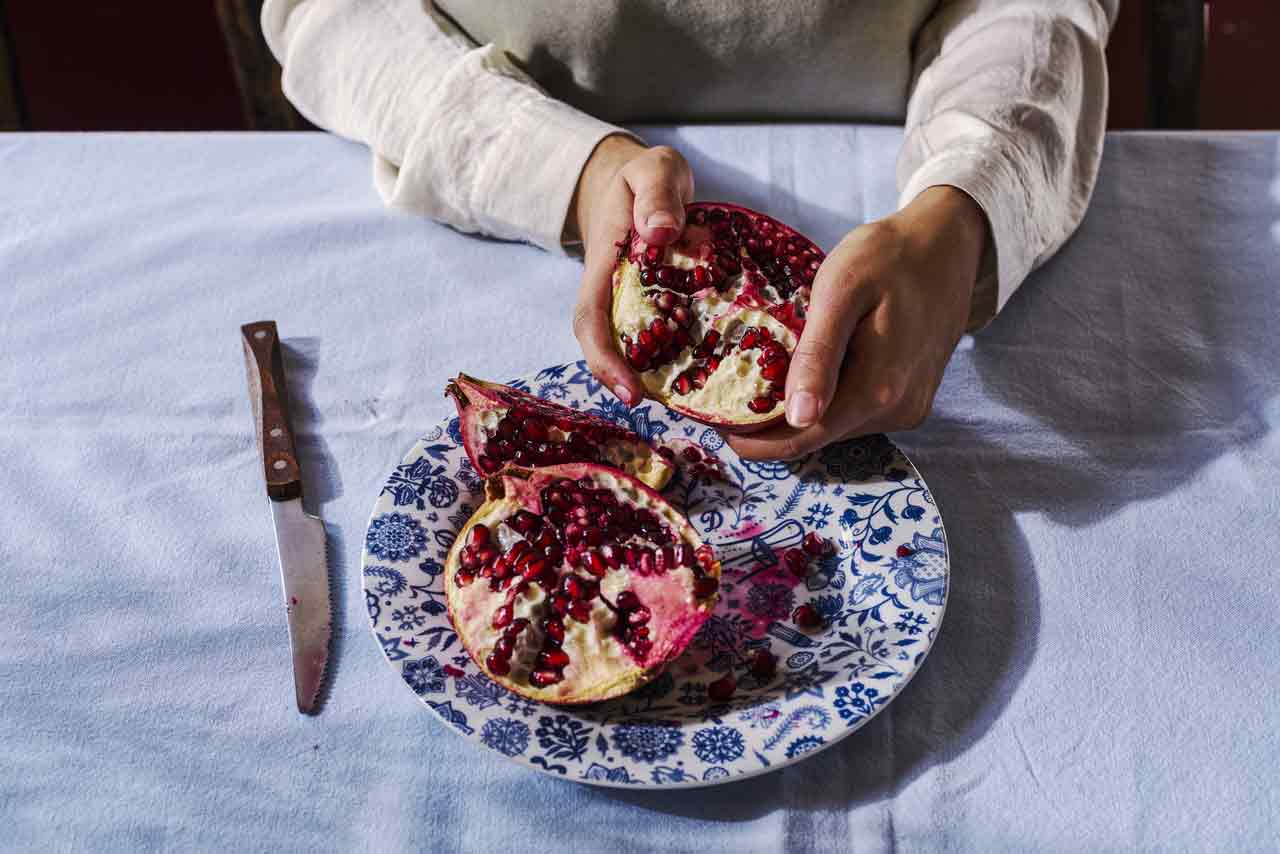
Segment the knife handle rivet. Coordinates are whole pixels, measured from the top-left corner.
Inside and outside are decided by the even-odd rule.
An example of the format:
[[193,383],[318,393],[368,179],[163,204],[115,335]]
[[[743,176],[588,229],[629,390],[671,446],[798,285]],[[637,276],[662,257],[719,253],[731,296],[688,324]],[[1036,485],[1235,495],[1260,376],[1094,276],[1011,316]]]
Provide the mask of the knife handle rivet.
[[253,333],[255,339],[261,340],[267,336],[267,332],[264,330],[258,330]]
[[278,427],[273,427],[269,432],[270,437],[277,438],[281,436],[283,432],[282,428]]
[[277,470],[281,470],[286,468],[288,464],[285,460],[281,459],[282,460],[276,460],[273,464],[273,468]]

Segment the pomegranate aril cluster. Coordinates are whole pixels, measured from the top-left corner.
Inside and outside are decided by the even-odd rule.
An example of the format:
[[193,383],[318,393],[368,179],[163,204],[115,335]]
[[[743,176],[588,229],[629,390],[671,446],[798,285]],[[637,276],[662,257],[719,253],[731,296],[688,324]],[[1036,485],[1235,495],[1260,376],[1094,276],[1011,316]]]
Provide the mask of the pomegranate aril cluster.
[[545,605],[535,619],[542,639],[529,676],[530,683],[542,689],[561,681],[571,658],[562,647],[568,621],[589,624],[596,599],[616,613],[615,634],[640,659],[652,649],[648,625],[651,613],[630,590],[622,592],[612,604],[601,593],[600,583],[610,570],[626,569],[641,575],[660,574],[687,566],[695,575],[695,595],[702,599],[714,593],[719,583],[706,573],[714,564],[714,553],[708,545],[697,549],[680,542],[652,510],[621,504],[611,490],[598,488],[589,476],[576,480],[560,478],[543,488],[540,495],[542,516],[522,508],[500,523],[521,536],[503,553],[488,526],[474,524],[460,553],[461,566],[454,579],[460,588],[485,578],[493,591],[509,591],[491,617],[491,627],[502,632],[484,661],[495,675],[509,675],[516,642],[531,622],[514,616],[517,598],[537,584],[545,594]]
[[[598,462],[601,456],[600,448],[612,439],[629,439],[638,440],[638,436],[624,429],[586,415],[576,416],[546,411],[524,402],[514,404],[488,433],[488,439],[479,455],[478,464],[485,475],[494,474],[509,462],[525,468],[571,462]],[[552,429],[558,430],[562,435],[553,436]]]

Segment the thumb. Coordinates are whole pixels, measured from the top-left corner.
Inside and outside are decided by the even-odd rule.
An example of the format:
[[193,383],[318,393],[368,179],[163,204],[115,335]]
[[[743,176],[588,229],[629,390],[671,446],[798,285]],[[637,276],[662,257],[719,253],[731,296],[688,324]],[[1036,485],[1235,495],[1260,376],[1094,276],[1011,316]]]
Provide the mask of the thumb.
[[809,427],[818,421],[827,410],[834,395],[850,338],[859,321],[872,307],[871,288],[850,283],[843,270],[835,268],[830,257],[815,278],[805,327],[791,360],[786,383],[786,420],[791,427],[801,429]]
[[646,243],[665,245],[677,239],[683,230],[685,223],[685,204],[693,199],[693,182],[691,170],[682,156],[674,150],[660,147],[627,165],[625,177],[634,194],[633,214],[635,230]]

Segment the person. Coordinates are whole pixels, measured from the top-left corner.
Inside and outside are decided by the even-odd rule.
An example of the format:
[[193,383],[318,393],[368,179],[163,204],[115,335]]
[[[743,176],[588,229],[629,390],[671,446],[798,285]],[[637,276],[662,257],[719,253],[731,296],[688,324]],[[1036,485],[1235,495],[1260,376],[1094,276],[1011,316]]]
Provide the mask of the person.
[[650,243],[665,244],[679,237],[695,183],[688,162],[672,147],[650,147],[620,124],[647,120],[804,119],[903,121],[906,132],[896,171],[901,203],[895,214],[854,228],[830,253],[815,278],[807,324],[793,357],[786,385],[786,425],[728,440],[743,457],[787,459],[855,435],[915,427],[927,416],[948,360],[964,332],[982,327],[1002,308],[1023,279],[1066,241],[1084,216],[1099,166],[1107,105],[1106,43],[1119,0],[801,0],[754,5],[726,0],[525,0],[266,0],[261,18],[265,36],[282,67],[286,97],[313,123],[372,148],[376,186],[388,204],[429,216],[464,231],[530,242],[555,253],[581,247],[585,265],[572,324],[592,372],[630,406],[640,401],[643,386],[612,345],[607,314],[616,244],[632,226]]

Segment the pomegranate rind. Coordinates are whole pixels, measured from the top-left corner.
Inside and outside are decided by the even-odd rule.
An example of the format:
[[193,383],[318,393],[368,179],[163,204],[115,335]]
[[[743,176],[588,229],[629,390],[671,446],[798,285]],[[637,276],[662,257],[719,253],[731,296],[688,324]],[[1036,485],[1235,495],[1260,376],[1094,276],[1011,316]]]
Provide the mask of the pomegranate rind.
[[[602,418],[563,406],[509,386],[482,380],[460,373],[446,388],[446,394],[453,399],[459,418],[460,431],[467,456],[477,473],[486,475],[478,459],[489,436],[482,413],[511,409],[511,400],[528,402],[535,406],[589,421],[614,430],[625,429]],[[604,459],[603,463],[620,469],[656,489],[665,488],[676,469],[650,445],[633,432],[627,430],[628,436],[610,438],[599,446]]]
[[[731,432],[754,432],[782,421],[785,401],[778,395],[770,408],[757,412],[747,407],[748,402],[781,390],[786,378],[777,383],[765,380],[756,359],[760,352],[732,349],[705,381],[705,386],[679,393],[675,384],[681,373],[695,366],[694,348],[708,328],[714,328],[726,342],[740,338],[742,329],[766,328],[791,357],[803,329],[807,298],[776,293],[757,269],[728,275],[726,288],[707,287],[694,291],[690,309],[698,320],[690,328],[695,337],[672,362],[638,372],[647,396],[694,420]],[[661,313],[644,292],[665,285],[645,285],[641,277],[641,261],[648,247],[634,232],[621,247],[614,271],[611,310],[612,337],[617,351],[627,360],[628,349]],[[708,226],[696,224],[695,212],[704,217],[717,208],[729,216],[741,213],[757,227],[766,222],[770,235],[780,241],[793,241],[801,246],[806,268],[826,258],[817,245],[784,223],[741,206],[715,202],[689,204],[687,218],[690,224],[679,241],[662,250],[661,264],[683,270],[712,266],[716,261]],[[736,258],[751,261],[740,246]],[[805,271],[811,282],[814,269]]]
[[[575,463],[531,469],[509,467],[486,482],[487,499],[461,529],[446,559],[444,578],[448,614],[465,649],[482,672],[509,691],[536,701],[559,705],[592,703],[624,695],[652,680],[681,655],[717,603],[718,593],[699,599],[693,595],[694,572],[684,567],[653,576],[610,570],[600,582],[602,591],[633,590],[651,611],[652,650],[639,662],[612,632],[613,612],[598,599],[593,600],[591,628],[566,618],[564,647],[572,656],[563,681],[541,688],[526,681],[543,634],[540,625],[548,593],[536,582],[516,600],[515,616],[532,620],[508,674],[495,674],[486,662],[497,632],[491,626],[491,614],[507,600],[509,590],[493,591],[483,577],[462,588],[457,583],[462,550],[476,524],[484,524],[498,537],[498,523],[523,508],[541,516],[542,487],[560,478],[578,479],[589,475],[599,488],[617,489],[632,505],[652,510],[680,542],[696,550],[705,545],[685,517],[645,483],[609,466]],[[719,580],[721,568],[717,559],[704,566],[702,575]],[[561,575],[569,571],[563,561],[559,567]]]

